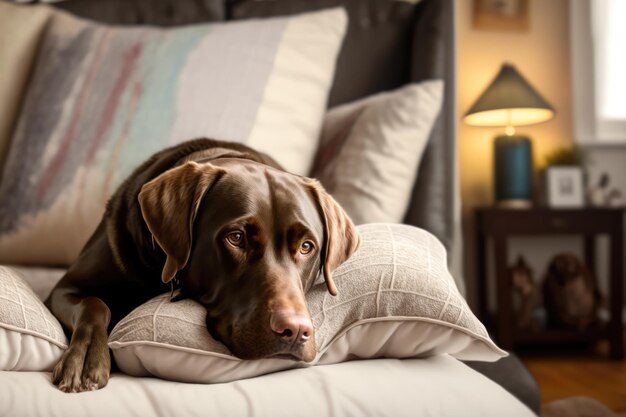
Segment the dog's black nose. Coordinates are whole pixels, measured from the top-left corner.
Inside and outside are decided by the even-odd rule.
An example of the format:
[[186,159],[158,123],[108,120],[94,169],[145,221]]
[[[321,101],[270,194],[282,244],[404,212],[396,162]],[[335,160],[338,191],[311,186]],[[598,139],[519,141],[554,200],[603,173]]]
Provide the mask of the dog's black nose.
[[313,327],[310,319],[305,315],[291,311],[280,310],[273,313],[270,320],[270,326],[273,332],[284,342],[290,344],[304,344],[313,334]]

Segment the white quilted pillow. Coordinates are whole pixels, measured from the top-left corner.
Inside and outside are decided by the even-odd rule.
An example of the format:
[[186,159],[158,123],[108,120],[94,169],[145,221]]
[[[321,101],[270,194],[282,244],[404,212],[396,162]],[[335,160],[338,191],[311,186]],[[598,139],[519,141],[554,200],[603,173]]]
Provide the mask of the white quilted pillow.
[[493,361],[507,355],[491,341],[483,325],[474,315],[461,295],[447,269],[445,247],[427,231],[405,225],[371,224],[357,227],[362,239],[361,248],[333,273],[339,293],[335,298],[329,294],[323,281],[319,278],[307,294],[307,300],[316,332],[318,355],[311,364],[278,359],[242,360],[232,355],[225,346],[211,338],[206,328],[204,308],[190,299],[170,304],[170,294],[161,295],[140,306],[119,322],[110,335],[109,345],[121,370],[132,375],[151,375],[178,381],[202,383],[228,382],[289,368],[336,363],[356,358],[406,358],[448,354],[463,360]]
[[67,339],[59,322],[49,311],[18,272],[5,266],[0,266],[0,371],[50,371],[60,358],[68,343]]

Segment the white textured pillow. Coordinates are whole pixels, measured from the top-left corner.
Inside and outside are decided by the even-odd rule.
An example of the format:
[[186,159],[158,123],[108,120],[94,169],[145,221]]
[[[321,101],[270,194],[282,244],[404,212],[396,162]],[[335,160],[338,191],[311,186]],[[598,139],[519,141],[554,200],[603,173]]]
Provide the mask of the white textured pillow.
[[98,225],[109,197],[132,170],[155,152],[190,139],[205,137],[242,143],[270,155],[288,171],[303,175],[309,172],[314,158],[336,60],[347,25],[346,10],[336,8],[286,17],[194,25],[166,29],[145,26],[127,27],[102,25],[56,11],[46,28],[38,59],[9,151],[0,186],[0,263],[57,265],[70,264]]
[[18,272],[5,266],[0,266],[0,370],[19,371],[51,371],[67,346],[67,339],[59,322],[49,311]]
[[333,273],[339,293],[336,297],[330,296],[322,280],[317,281],[306,295],[316,333],[319,354],[311,364],[276,359],[242,360],[233,356],[225,346],[211,338],[206,328],[204,308],[190,299],[170,304],[168,294],[159,296],[137,308],[115,326],[109,338],[109,345],[121,370],[132,375],[151,375],[177,381],[207,383],[226,382],[290,368],[342,362],[350,359],[383,357],[404,358],[448,354],[463,360],[493,361],[507,355],[491,341],[484,327],[471,311],[461,295],[447,269],[445,249],[437,239],[426,231],[406,225],[373,224],[358,226],[362,241],[361,248]]
[[312,176],[317,178],[341,205],[356,224],[379,222],[401,223],[407,209],[420,160],[429,138],[432,127],[440,111],[443,98],[444,83],[440,80],[432,80],[406,86],[395,91],[378,94],[358,101],[333,108],[327,112],[322,130],[322,136]]

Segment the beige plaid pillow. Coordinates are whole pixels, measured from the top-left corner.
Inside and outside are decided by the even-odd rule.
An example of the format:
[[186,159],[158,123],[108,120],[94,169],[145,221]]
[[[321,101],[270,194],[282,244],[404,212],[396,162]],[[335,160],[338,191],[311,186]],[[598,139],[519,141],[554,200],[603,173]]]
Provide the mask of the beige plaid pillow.
[[0,266],[0,370],[7,371],[50,371],[60,358],[68,343],[67,339],[59,322],[49,311],[18,272],[5,266]]
[[331,297],[322,280],[318,280],[306,295],[316,333],[318,355],[311,364],[278,359],[242,360],[232,355],[225,346],[211,338],[206,328],[204,308],[190,299],[170,304],[170,294],[160,295],[139,307],[117,324],[110,336],[109,345],[121,370],[132,375],[151,375],[178,381],[208,383],[226,382],[290,368],[336,363],[357,358],[409,358],[448,354],[463,360],[495,361],[507,354],[492,342],[481,322],[476,318],[459,292],[446,267],[446,252],[441,243],[428,232],[411,226],[386,224],[369,224],[358,227],[362,240],[361,248],[333,273],[340,294]]

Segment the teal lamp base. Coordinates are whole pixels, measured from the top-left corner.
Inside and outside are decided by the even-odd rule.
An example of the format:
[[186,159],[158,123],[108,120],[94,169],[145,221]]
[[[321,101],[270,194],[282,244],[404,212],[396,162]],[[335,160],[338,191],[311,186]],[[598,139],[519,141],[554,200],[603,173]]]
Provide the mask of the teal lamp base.
[[533,186],[533,176],[532,143],[528,137],[519,135],[504,135],[496,137],[494,144],[494,166],[495,196],[496,204],[499,206],[519,208],[530,207],[532,203]]

